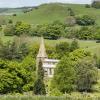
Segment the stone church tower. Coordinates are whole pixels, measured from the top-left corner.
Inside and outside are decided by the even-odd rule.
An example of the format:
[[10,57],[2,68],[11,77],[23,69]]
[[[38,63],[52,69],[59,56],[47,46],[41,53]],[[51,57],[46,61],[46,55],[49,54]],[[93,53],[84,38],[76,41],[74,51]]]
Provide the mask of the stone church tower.
[[48,57],[46,53],[44,42],[44,38],[42,36],[41,39],[39,51],[36,59],[36,66],[37,68],[40,60],[43,62],[45,58],[46,60]]
[[59,61],[60,60],[54,59],[48,59],[48,57],[46,51],[43,37],[41,37],[40,47],[39,50],[36,60],[36,67],[38,71],[39,62],[42,61],[42,66],[44,70],[44,74],[45,78],[52,78],[54,74],[54,70],[57,65]]

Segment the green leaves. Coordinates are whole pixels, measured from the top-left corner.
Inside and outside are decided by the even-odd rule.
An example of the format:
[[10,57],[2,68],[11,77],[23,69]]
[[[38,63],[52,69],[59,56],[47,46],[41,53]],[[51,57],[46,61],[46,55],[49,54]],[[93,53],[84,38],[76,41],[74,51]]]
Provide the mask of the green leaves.
[[70,53],[69,55],[62,57],[61,61],[60,61],[55,69],[55,71],[53,79],[51,83],[51,87],[52,89],[57,88],[60,92],[64,93],[66,92],[70,92],[74,90],[82,91],[80,92],[86,91],[88,92],[92,90],[92,85],[97,82],[97,68],[95,66],[95,62],[93,58],[89,52],[79,49],[78,50],[74,50],[76,51]]
[[[33,58],[30,57],[32,56],[29,56],[25,58],[21,63],[14,61],[10,61],[0,60],[0,93],[4,94],[9,93],[17,92],[22,93],[28,91],[33,90],[33,84],[35,80],[35,62]],[[27,63],[26,61],[27,59]]]

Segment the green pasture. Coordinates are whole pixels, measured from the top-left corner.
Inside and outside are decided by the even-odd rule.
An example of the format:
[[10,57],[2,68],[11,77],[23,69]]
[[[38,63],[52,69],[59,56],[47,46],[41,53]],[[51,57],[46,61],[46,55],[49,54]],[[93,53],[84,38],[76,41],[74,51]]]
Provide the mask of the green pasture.
[[[54,3],[54,4],[52,3],[50,4],[44,4],[39,6],[38,9],[35,9],[34,7],[33,11],[27,13],[23,13],[23,12],[16,15],[18,16],[14,16],[8,15],[10,16],[5,16],[6,19],[11,19],[15,22],[18,21],[22,21],[33,24],[39,24],[50,23],[56,20],[60,20],[62,22],[66,22],[66,18],[68,17],[68,10],[66,9],[71,8],[72,8],[75,13],[76,17],[78,14],[79,16],[84,15],[89,15],[95,19],[97,24],[100,25],[100,9],[90,8],[86,8],[85,5],[75,4],[68,4]],[[20,9],[19,11],[21,11]]]

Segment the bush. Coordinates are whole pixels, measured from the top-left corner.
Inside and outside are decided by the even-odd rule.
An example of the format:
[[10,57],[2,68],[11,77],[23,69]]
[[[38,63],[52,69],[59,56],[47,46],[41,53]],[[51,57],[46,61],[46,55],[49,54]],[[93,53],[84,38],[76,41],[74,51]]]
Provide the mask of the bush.
[[75,39],[74,39],[71,44],[70,47],[70,51],[72,52],[77,49],[79,49],[79,45],[77,40]]
[[62,96],[63,94],[56,88],[52,89],[52,90],[50,94],[52,96]]
[[13,16],[17,16],[17,14],[13,14]]
[[91,8],[91,5],[87,4],[84,6],[87,8]]
[[11,23],[10,25],[6,25],[6,26],[3,31],[4,31],[4,35],[7,36],[13,36],[15,32],[15,28]]
[[70,47],[69,43],[65,42],[62,42],[56,45],[56,52],[58,56],[58,58],[62,58],[64,55],[70,51]]
[[8,21],[9,24],[12,24],[13,22],[10,18]]
[[95,24],[95,20],[89,16],[87,15],[85,15],[81,17],[76,17],[76,23],[79,25],[86,26],[90,25],[94,25]]

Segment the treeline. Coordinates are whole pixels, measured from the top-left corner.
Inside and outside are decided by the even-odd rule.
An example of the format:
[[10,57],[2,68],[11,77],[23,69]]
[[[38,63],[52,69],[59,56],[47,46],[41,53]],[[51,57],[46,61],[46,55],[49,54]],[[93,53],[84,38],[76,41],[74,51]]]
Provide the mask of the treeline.
[[90,26],[84,26],[86,23],[90,23],[91,22],[87,22],[85,23],[80,21],[80,19],[78,19],[78,23],[82,23],[81,24],[83,23],[84,25],[79,27],[80,26],[76,27],[77,26],[73,27],[70,27],[65,24],[58,21],[56,21],[50,24],[38,25],[32,26],[28,24],[22,22],[18,22],[14,25],[15,24],[8,24],[8,25],[4,27],[3,31],[4,31],[5,36],[15,36],[13,35],[19,36],[23,34],[25,34],[29,36],[44,36],[44,38],[49,39],[58,39],[62,37],[67,38],[74,38],[87,40],[91,39],[89,40],[100,40],[100,27],[96,25]]

